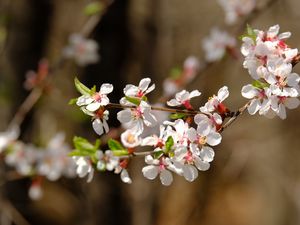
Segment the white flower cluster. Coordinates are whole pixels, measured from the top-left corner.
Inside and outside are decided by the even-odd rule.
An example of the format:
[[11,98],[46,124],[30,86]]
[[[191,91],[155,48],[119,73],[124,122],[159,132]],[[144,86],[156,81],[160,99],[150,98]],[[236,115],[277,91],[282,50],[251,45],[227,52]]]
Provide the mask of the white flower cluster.
[[202,46],[205,52],[205,58],[207,62],[214,62],[219,60],[223,58],[227,50],[229,52],[233,51],[233,50],[236,45],[236,41],[234,37],[233,37],[225,31],[221,31],[220,29],[215,27],[211,30],[210,35],[210,36],[203,39]]
[[282,119],[286,119],[286,107],[289,109],[293,109],[299,106],[300,102],[298,98],[300,89],[299,84],[300,78],[297,73],[292,72],[293,62],[298,53],[298,49],[292,49],[286,44],[285,40],[291,36],[291,32],[286,32],[279,34],[279,25],[276,25],[269,28],[268,31],[253,30],[248,26],[248,34],[243,37],[243,44],[241,48],[241,51],[245,58],[243,65],[247,68],[251,76],[255,81],[251,84],[246,85],[242,89],[242,94],[244,98],[251,99],[248,111],[253,116],[257,111],[260,115],[264,115],[271,118],[277,115]]
[[84,38],[84,37],[79,34],[74,34],[70,36],[69,41],[69,45],[63,49],[63,53],[62,53],[64,57],[70,59],[74,59],[76,63],[80,66],[85,66],[89,64],[97,63],[99,59],[98,50],[98,45],[96,41],[89,39]]
[[256,0],[218,0],[218,2],[222,7],[224,10],[226,15],[225,18],[225,22],[230,25],[236,23],[240,16],[248,15],[255,7],[256,5]]
[[[226,108],[222,102],[229,94],[227,87],[224,87],[219,90],[218,96],[213,96],[203,107],[199,107],[201,112],[194,117],[194,121],[197,126],[196,129],[182,119],[178,119],[173,122],[166,121],[161,127],[159,136],[154,135],[145,138],[141,141],[141,145],[147,145],[155,147],[153,154],[145,156],[145,161],[148,165],[142,169],[143,175],[147,178],[151,180],[155,179],[158,175],[162,184],[167,186],[171,184],[173,180],[172,172],[184,177],[187,181],[193,182],[198,176],[198,170],[203,171],[208,170],[215,154],[212,147],[220,144],[222,138],[219,132],[218,132],[223,121],[221,117],[225,115],[225,108]],[[180,104],[184,105],[193,97],[200,95],[199,91],[196,90],[190,93],[186,92],[181,92],[176,95],[176,99],[169,101],[175,106]]]
[[25,176],[31,176],[33,175],[46,177],[49,181],[54,181],[58,180],[61,176],[70,177],[75,177],[75,165],[72,159],[67,155],[71,150],[69,146],[64,142],[64,134],[58,132],[50,141],[45,148],[38,148],[32,145],[27,145],[21,142],[16,142],[9,147],[5,157],[5,161],[8,166],[14,167],[19,174]]
[[105,131],[106,133],[109,131],[109,127],[107,123],[108,118],[109,114],[109,111],[104,108],[104,106],[108,105],[110,101],[107,95],[113,91],[113,86],[110,84],[106,83],[101,85],[99,92],[88,93],[84,93],[82,96],[77,99],[76,103],[81,109],[84,113],[90,116],[92,116],[93,120],[92,125],[94,130],[98,135],[102,135]]
[[[145,161],[148,165],[142,169],[144,176],[149,179],[154,179],[159,175],[161,181],[163,185],[170,185],[173,180],[172,172],[185,177],[185,179],[191,182],[197,178],[198,174],[198,170],[203,171],[208,170],[215,154],[212,147],[220,144],[222,138],[220,132],[223,122],[229,111],[226,107],[223,102],[229,95],[228,87],[224,86],[219,90],[217,96],[212,96],[204,106],[200,107],[199,111],[195,111],[191,104],[191,99],[202,95],[198,90],[188,91],[184,90],[176,94],[174,99],[168,100],[167,105],[178,108],[182,107],[185,109],[159,108],[152,107],[148,102],[147,94],[154,90],[155,85],[151,83],[151,78],[145,78],[140,81],[138,86],[131,84],[127,85],[124,89],[125,97],[121,98],[120,104],[115,104],[110,102],[107,96],[113,89],[112,85],[106,84],[102,85],[99,92],[89,89],[75,79],[75,85],[81,93],[87,93],[76,99],[76,103],[84,113],[94,116],[99,113],[92,113],[100,109],[105,113],[108,108],[115,107],[124,109],[117,113],[117,118],[122,124],[125,130],[120,137],[121,143],[111,138],[108,142],[109,150],[103,151],[99,151],[99,145],[93,145],[83,138],[78,137],[74,139],[75,149],[72,154],[77,166],[77,174],[81,177],[88,176],[88,183],[92,180],[95,168],[99,171],[115,171],[115,173],[121,173],[121,178],[123,182],[128,183],[132,182],[127,171],[127,167],[130,160],[131,156],[139,155],[140,152],[135,152],[135,148],[139,146],[153,146],[154,150],[146,153]],[[157,124],[157,120],[153,113],[153,109],[170,112],[174,112],[173,116],[174,122],[164,120],[160,126],[160,134],[156,135],[152,133],[146,136],[144,132],[145,127],[152,127]],[[97,128],[95,130],[100,136],[103,132],[99,133]],[[191,125],[194,121],[194,127]]]
[[131,178],[130,178],[126,168],[127,166],[127,159],[123,160],[119,157],[115,156],[111,150],[107,150],[103,153],[102,151],[98,150],[97,150],[95,155],[95,167],[94,167],[93,162],[87,157],[77,156],[73,156],[73,158],[75,162],[77,167],[76,172],[77,173],[79,177],[84,178],[83,177],[87,176],[87,182],[91,182],[93,178],[94,174],[94,168],[96,168],[99,171],[113,171],[117,174],[121,173],[120,174],[121,179],[124,183],[128,183],[128,184],[132,183],[132,182]]
[[138,134],[142,134],[144,129],[144,125],[150,127],[156,126],[157,121],[155,117],[152,113],[151,106],[148,104],[146,95],[155,89],[155,85],[153,84],[149,87],[151,80],[150,78],[145,78],[140,81],[139,86],[137,86],[130,84],[125,86],[124,91],[125,96],[120,100],[120,104],[126,107],[130,107],[118,112],[117,117],[120,122],[126,127],[133,131],[134,133]]

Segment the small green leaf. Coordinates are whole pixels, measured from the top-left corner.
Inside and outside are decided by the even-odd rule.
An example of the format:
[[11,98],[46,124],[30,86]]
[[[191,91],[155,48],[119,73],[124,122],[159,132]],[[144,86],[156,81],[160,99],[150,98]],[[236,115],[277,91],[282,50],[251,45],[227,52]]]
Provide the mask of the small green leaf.
[[187,115],[183,113],[174,113],[170,115],[170,117],[169,115],[170,119],[174,119],[174,120],[178,119],[182,119],[186,117]]
[[123,150],[113,150],[114,157],[115,156],[125,156],[129,155],[128,151],[125,149]]
[[182,70],[180,68],[176,67],[175,67],[171,69],[170,76],[172,79],[178,79],[182,74]]
[[99,2],[92,2],[88,4],[84,9],[84,14],[88,16],[91,16],[102,12],[104,7],[103,3]]
[[109,139],[108,142],[109,149],[113,151],[120,150],[125,150],[125,149],[122,145],[121,143],[116,140],[112,139]]
[[172,136],[169,136],[165,144],[165,152],[168,153],[170,151],[174,144],[174,140],[173,140]]
[[165,153],[161,150],[157,151],[156,150],[153,154],[153,157],[156,159],[158,159]]
[[248,24],[247,23],[246,33],[240,36],[239,39],[241,40],[245,37],[251,38],[254,42],[255,44],[256,42],[257,35],[252,27]]
[[140,98],[133,97],[125,96],[125,99],[131,103],[138,106],[140,104],[141,100]]
[[73,105],[76,104],[78,98],[73,98],[71,99],[70,99],[68,103],[69,105]]
[[91,95],[91,90],[83,84],[75,77],[74,81],[76,89],[83,95]]
[[81,137],[74,137],[73,139],[73,143],[75,148],[74,152],[71,154],[75,154],[78,156],[91,156],[95,155],[96,152],[100,145],[100,143],[98,139],[95,144],[95,145],[92,144],[87,140]]
[[253,86],[258,89],[263,89],[270,86],[269,85],[269,84],[262,82],[258,80],[254,80],[252,83],[252,87]]
[[90,93],[92,95],[94,95],[96,92],[96,85],[95,85],[91,88]]

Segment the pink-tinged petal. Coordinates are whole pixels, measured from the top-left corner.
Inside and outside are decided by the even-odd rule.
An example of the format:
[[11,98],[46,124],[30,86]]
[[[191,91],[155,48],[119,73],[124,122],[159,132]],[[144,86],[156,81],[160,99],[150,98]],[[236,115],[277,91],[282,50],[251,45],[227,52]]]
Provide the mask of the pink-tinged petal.
[[103,126],[106,134],[107,133],[109,132],[109,127],[107,122],[104,118],[103,121]]
[[226,86],[222,87],[218,92],[218,100],[221,102],[223,102],[229,95],[228,87]]
[[189,95],[189,99],[190,99],[194,97],[200,96],[201,94],[201,92],[197,90],[193,90]]
[[176,94],[176,99],[181,102],[183,102],[189,100],[189,92],[185,91],[187,90],[182,90],[182,91]]
[[222,140],[222,136],[217,132],[211,131],[207,136],[207,143],[212,146],[216,146],[216,145],[220,144],[221,140]]
[[180,147],[176,148],[176,149],[174,153],[175,153],[175,156],[176,160],[181,161],[186,156],[187,152],[187,148],[183,146],[184,147]]
[[288,85],[292,87],[294,87],[299,84],[300,78],[300,76],[296,73],[291,73],[288,77],[287,75],[287,80],[286,80]]
[[279,104],[279,109],[278,107],[277,115],[282,119],[286,119],[286,110],[284,105],[283,104]]
[[132,117],[131,110],[129,109],[125,109],[117,113],[117,119],[122,123],[127,123],[131,121]]
[[123,169],[120,176],[122,181],[125,183],[129,184],[133,183],[132,182],[131,178],[130,178],[127,170],[125,169]]
[[296,57],[298,53],[298,49],[288,49],[290,50],[286,50],[284,53],[287,60],[288,59],[290,61],[295,57]]
[[160,174],[160,179],[162,184],[166,186],[169,186],[173,181],[173,177],[171,172],[165,169],[161,171]]
[[81,96],[77,99],[76,104],[79,106],[87,105],[93,102],[94,101],[93,98],[92,98],[89,96],[88,96],[82,95],[84,96]]
[[178,106],[182,104],[183,103],[178,102],[176,99],[172,99],[169,101],[167,101],[167,105],[170,106]]
[[288,98],[284,101],[284,105],[289,109],[294,109],[298,107],[300,103],[299,99],[297,98]]
[[145,125],[149,127],[153,127],[157,124],[157,120],[153,114],[151,114],[151,110],[150,108],[145,110],[143,115],[144,119],[144,121]]
[[139,84],[139,89],[143,92],[145,92],[151,82],[151,79],[149,78],[145,78],[141,80]]
[[277,79],[276,78],[272,73],[268,73],[265,77],[264,75],[264,78],[267,82],[268,83],[272,85],[277,83]]
[[112,92],[113,90],[113,85],[108,83],[104,83],[103,85],[102,83],[100,90],[100,94],[108,94]]
[[279,40],[280,39],[286,39],[290,37],[291,36],[291,32],[284,32],[278,35]]
[[208,119],[208,117],[206,115],[202,114],[198,114],[194,117],[194,121],[197,125],[198,124],[202,121],[207,121]]
[[98,119],[95,119],[92,123],[93,128],[95,132],[99,135],[102,135],[104,131],[103,128],[103,124],[100,119],[96,118]]
[[248,111],[250,115],[254,115],[259,109],[260,111],[261,105],[261,104],[259,100],[257,99],[253,99],[248,107]]
[[105,95],[103,95],[100,102],[101,105],[104,106],[108,105],[110,101],[109,102],[109,98]]
[[222,117],[217,113],[213,113],[212,118],[213,116],[213,118],[217,125],[218,123],[219,125],[222,124],[223,120],[222,122]]
[[197,127],[197,133],[201,136],[207,136],[209,133],[211,129],[211,128],[210,124],[206,121],[203,121],[199,123]]
[[284,88],[283,88],[281,96],[297,97],[299,96],[299,90],[298,90],[295,88],[290,88],[286,87]]
[[141,145],[144,146],[156,146],[158,141],[158,140],[157,136],[152,136],[154,137],[149,136],[151,137],[147,137],[143,139],[142,140]]
[[86,106],[86,109],[92,112],[93,112],[100,108],[101,104],[100,102],[94,102]]
[[258,93],[257,89],[256,89],[250,84],[249,84],[245,86],[244,85],[241,91],[242,96],[248,99],[251,99],[255,97],[255,95],[256,97]]
[[211,148],[207,146],[203,146],[200,152],[200,156],[203,161],[205,162],[209,162],[213,161],[215,154],[214,150]]
[[94,174],[94,170],[91,166],[90,169],[87,180],[87,183],[90,183],[92,181]]
[[144,177],[146,177],[148,179],[152,180],[156,178],[159,172],[159,171],[158,167],[153,165],[151,165],[143,167],[142,172]]
[[147,94],[151,92],[155,89],[155,84],[152,84],[145,92],[145,94]]
[[271,38],[275,37],[279,33],[279,29],[280,29],[279,25],[275,25],[271,27],[270,27],[268,31],[267,32],[267,36]]
[[194,166],[190,165],[185,165],[183,168],[183,175],[186,180],[190,182],[193,182],[198,176],[198,172],[196,168]]
[[139,90],[137,89],[139,88],[131,84],[127,84],[129,85],[126,85],[124,89],[123,89],[125,96],[136,96],[136,94],[137,94]]
[[209,162],[205,162],[200,159],[199,157],[195,157],[195,162],[194,160],[195,166],[199,169],[197,170],[204,171],[205,171],[209,169],[210,167],[210,166]]
[[187,134],[189,141],[193,142],[197,140],[197,131],[193,128],[189,128],[187,132]]

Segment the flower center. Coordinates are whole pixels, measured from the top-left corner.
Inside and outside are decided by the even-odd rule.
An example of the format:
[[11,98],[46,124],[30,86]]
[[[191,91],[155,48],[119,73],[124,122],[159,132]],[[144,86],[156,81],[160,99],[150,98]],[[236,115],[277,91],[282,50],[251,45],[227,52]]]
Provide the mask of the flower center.
[[202,145],[206,144],[207,140],[207,137],[205,136],[201,136],[203,137],[199,137],[198,141],[200,145]]

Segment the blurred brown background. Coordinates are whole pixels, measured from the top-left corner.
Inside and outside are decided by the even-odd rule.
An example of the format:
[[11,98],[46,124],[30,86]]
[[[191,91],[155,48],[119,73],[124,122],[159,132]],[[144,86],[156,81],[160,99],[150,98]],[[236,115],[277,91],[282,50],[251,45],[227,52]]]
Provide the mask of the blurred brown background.
[[[300,194],[299,109],[288,111],[288,117],[284,122],[277,118],[270,120],[257,116],[250,116],[246,113],[223,134],[223,141],[216,149],[216,157],[209,171],[201,173],[198,179],[192,183],[186,182],[183,178],[176,176],[175,181],[170,187],[163,187],[158,181],[152,182],[142,176],[143,159],[136,159],[129,169],[134,183],[130,185],[123,184],[117,175],[107,173],[95,175],[92,184],[86,184],[85,179],[63,180],[56,182],[48,182],[43,185],[45,193],[44,198],[36,202],[30,201],[27,196],[28,180],[24,179],[2,185],[1,189],[16,208],[31,224],[88,225],[92,224],[173,225],[291,225],[300,224]],[[73,135],[81,135],[92,140],[96,138],[88,120],[82,121],[81,114],[77,108],[66,105],[69,99],[77,96],[73,84],[74,76],[78,76],[88,86],[109,82],[114,84],[115,90],[110,100],[116,102],[121,97],[123,88],[127,82],[136,84],[140,78],[150,76],[157,85],[157,91],[151,96],[153,100],[161,94],[162,81],[167,77],[174,66],[181,66],[185,58],[192,54],[203,59],[204,52],[201,48],[201,40],[209,33],[211,26],[218,26],[240,36],[245,17],[233,27],[225,27],[223,10],[216,1],[202,0],[114,0],[91,35],[100,45],[101,62],[82,69],[69,62],[54,77],[52,91],[41,99],[28,116],[22,126],[22,141],[37,143],[46,143],[53,134],[60,130],[66,132],[70,143]],[[40,58],[47,57],[52,63],[57,58],[70,33],[77,32],[87,18],[82,12],[82,8],[91,1],[83,0],[0,0],[1,26],[7,34],[5,41],[1,43],[0,68],[0,130],[4,130],[16,109],[28,93],[22,88],[26,71],[35,69]],[[201,104],[221,87],[226,84],[230,91],[230,97],[226,102],[233,111],[246,102],[240,94],[241,86],[250,81],[250,77],[242,67],[242,63],[226,56],[223,60],[211,66],[189,86],[188,90],[198,89],[202,92]],[[271,6],[248,21],[254,28],[265,29],[274,24],[280,24],[282,31],[292,31],[292,38],[287,42],[294,47],[300,47],[300,0],[276,0]],[[111,114],[110,124],[118,127],[118,123]],[[263,7],[268,1],[258,0],[258,7]],[[294,70],[300,72],[299,65]]]

